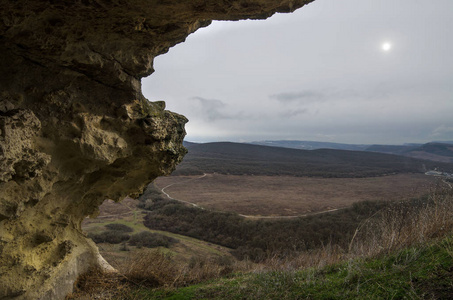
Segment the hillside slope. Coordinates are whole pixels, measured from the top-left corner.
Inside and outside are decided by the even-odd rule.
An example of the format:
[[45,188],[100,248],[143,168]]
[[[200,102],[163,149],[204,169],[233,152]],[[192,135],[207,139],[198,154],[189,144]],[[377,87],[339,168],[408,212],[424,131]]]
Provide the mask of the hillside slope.
[[401,250],[390,255],[372,259],[356,259],[318,269],[308,269],[300,271],[278,271],[243,274],[175,290],[168,289],[155,290],[143,289],[133,292],[130,299],[169,299],[450,299],[453,294],[453,285],[451,279],[453,275],[453,258],[451,250],[453,246],[453,239],[449,237],[439,242],[422,245]]
[[453,164],[436,162],[394,155],[372,152],[335,150],[331,149],[305,150],[236,143],[226,142],[200,144],[188,143],[186,145],[189,152],[173,174],[178,175],[189,175],[208,173],[216,173],[240,175],[244,174],[255,175],[279,175],[302,176],[333,177],[359,177],[378,176],[396,173],[420,173],[431,169],[438,168],[446,172],[453,171]]

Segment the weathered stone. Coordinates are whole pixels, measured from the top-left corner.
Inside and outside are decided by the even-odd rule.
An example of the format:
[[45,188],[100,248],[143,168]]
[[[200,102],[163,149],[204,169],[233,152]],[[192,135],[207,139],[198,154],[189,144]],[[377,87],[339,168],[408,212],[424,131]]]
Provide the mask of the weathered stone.
[[184,41],[187,35],[210,24],[210,20],[237,20],[247,18],[265,18],[276,12],[290,12],[312,0],[225,0],[219,1],[183,0],[142,0],[12,1],[0,0],[0,173],[0,298],[29,299],[61,299],[72,290],[72,285],[77,276],[93,265],[108,267],[92,241],[86,238],[80,227],[81,221],[87,216],[96,214],[98,206],[107,198],[118,201],[128,195],[138,195],[148,183],[158,176],[169,174],[187,151],[182,147],[186,120],[183,116],[167,111],[163,102],[150,102],[142,96],[140,79],[152,73],[152,58],[167,51],[171,46]]

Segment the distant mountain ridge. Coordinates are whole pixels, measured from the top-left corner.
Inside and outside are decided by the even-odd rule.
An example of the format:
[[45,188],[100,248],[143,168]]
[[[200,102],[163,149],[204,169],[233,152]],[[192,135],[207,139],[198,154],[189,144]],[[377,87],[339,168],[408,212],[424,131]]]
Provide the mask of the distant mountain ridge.
[[363,151],[371,145],[359,144],[349,144],[339,143],[325,142],[309,141],[287,140],[278,140],[274,141],[271,140],[267,141],[259,141],[251,142],[251,144],[278,147],[289,148],[306,150],[327,149],[347,150],[358,151]]
[[224,142],[202,144],[184,143],[189,152],[173,174],[178,175],[191,175],[207,173],[216,173],[240,175],[246,174],[251,175],[277,175],[300,176],[331,177],[368,177],[399,173],[419,173],[437,168],[447,172],[453,172],[453,164],[423,160],[403,156],[367,151],[353,151],[330,149],[305,150],[238,143]]
[[453,163],[453,144],[433,143],[427,143],[415,149],[413,149],[403,154],[403,155],[416,158],[427,159],[435,161],[446,162]]
[[381,145],[377,144],[373,145],[361,144],[350,144],[308,141],[286,140],[271,140],[267,141],[261,141],[251,142],[251,144],[278,147],[309,150],[326,149],[348,150],[355,151],[367,151],[399,155],[442,162],[453,163],[453,141],[446,141],[432,142],[424,144],[409,143],[401,145]]

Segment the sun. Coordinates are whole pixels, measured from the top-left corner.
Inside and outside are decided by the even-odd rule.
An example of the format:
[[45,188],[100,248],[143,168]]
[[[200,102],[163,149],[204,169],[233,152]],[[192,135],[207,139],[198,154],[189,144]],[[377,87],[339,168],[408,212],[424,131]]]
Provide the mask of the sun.
[[392,47],[392,44],[390,42],[386,42],[382,44],[382,50],[386,52],[390,51]]

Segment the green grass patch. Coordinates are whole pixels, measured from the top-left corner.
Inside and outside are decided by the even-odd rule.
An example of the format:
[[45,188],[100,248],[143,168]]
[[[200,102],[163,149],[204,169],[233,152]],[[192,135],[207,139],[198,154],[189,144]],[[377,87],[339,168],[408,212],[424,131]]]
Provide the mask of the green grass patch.
[[133,229],[132,235],[138,233],[145,231],[153,233],[158,233],[168,237],[176,239],[185,243],[189,245],[193,245],[209,254],[224,256],[226,251],[221,251],[216,249],[217,245],[213,244],[190,237],[169,232],[160,230],[156,230],[150,229],[144,225],[142,219],[130,220],[126,219],[108,220],[103,222],[99,219],[100,222],[92,223],[84,226],[84,230],[88,233],[93,234],[100,234],[106,231],[108,229],[104,226],[111,224],[120,224],[125,225]]
[[284,271],[264,272],[256,274],[250,273],[178,289],[140,289],[131,294],[131,299],[449,299],[453,293],[453,238],[449,237],[429,245],[408,248],[390,255],[371,259],[356,259],[320,269],[310,269],[299,271]]

